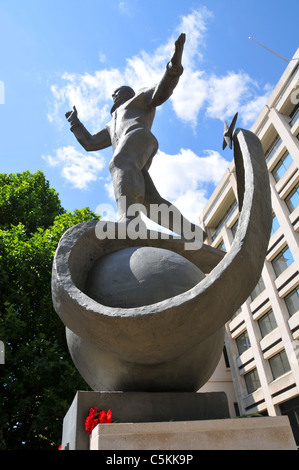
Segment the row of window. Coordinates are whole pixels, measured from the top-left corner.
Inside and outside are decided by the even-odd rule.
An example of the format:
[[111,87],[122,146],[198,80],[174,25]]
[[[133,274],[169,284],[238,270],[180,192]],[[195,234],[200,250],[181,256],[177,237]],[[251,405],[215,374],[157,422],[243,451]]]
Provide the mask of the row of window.
[[[294,261],[292,254],[287,244],[276,256],[271,262],[274,271],[276,276],[277,277],[284,272],[287,267],[291,265]],[[265,290],[265,286],[262,276],[258,282],[256,286],[253,290],[250,297],[252,301],[262,292]]]
[[[258,324],[262,337],[264,337],[276,328],[277,328],[277,324],[272,310],[270,310],[258,320]],[[249,336],[247,330],[236,338],[236,343],[239,354],[240,355],[251,347]]]
[[[266,162],[269,162],[282,142],[282,141],[281,137],[277,134],[271,144],[265,152],[265,154]],[[290,119],[289,124],[291,128],[299,118],[299,104],[297,104],[290,115]],[[298,137],[298,136],[299,135],[295,136]]]
[[[273,375],[273,379],[277,378],[290,370],[290,366],[285,352],[284,350],[271,357],[268,361]],[[260,317],[257,321],[262,339],[278,327],[273,310],[269,309],[265,314]],[[284,299],[286,305],[290,316],[299,311],[299,286],[298,286],[290,292]],[[244,375],[245,382],[248,393],[251,393],[260,387],[260,384],[256,368]],[[247,330],[246,330],[235,339],[239,355],[243,353],[251,347],[250,339]]]
[[[273,176],[275,181],[278,182],[289,168],[293,162],[293,159],[290,154],[286,151],[282,157],[279,160],[275,166],[272,171]],[[299,204],[299,181],[291,190],[285,198],[285,202],[291,214]]]
[[[285,350],[283,350],[271,357],[268,361],[272,374],[274,380],[291,370],[290,366]],[[245,382],[248,394],[252,393],[256,390],[261,387],[260,381],[257,370],[256,368],[249,372],[244,375]]]
[[[273,377],[274,380],[291,369],[289,364],[285,351],[282,351],[270,358],[269,362]],[[272,309],[269,309],[266,313],[257,320],[262,339],[277,328],[277,323]],[[299,311],[299,286],[298,286],[290,292],[284,299],[286,305],[290,316]],[[256,369],[255,369],[244,375],[244,377],[248,393],[251,393],[255,390],[260,387],[260,386]],[[239,355],[243,353],[251,347],[250,339],[247,330],[246,330],[235,339]]]
[[[297,183],[290,191],[287,195],[284,200],[287,207],[291,214],[299,205],[299,181]],[[211,236],[213,242],[219,234],[221,230],[232,214],[237,206],[235,201],[229,208],[216,227],[213,232]],[[277,168],[272,171],[275,181],[278,181],[280,174],[282,177],[282,171],[286,171],[286,159],[281,162]],[[279,223],[277,218],[274,214],[271,235],[272,236],[279,227]],[[231,229],[233,233],[234,237],[238,226],[238,220]],[[222,241],[216,248],[226,250]]]
[[[277,277],[285,271],[294,261],[291,251],[286,244],[279,253],[275,257],[271,262],[274,272]],[[291,316],[299,310],[298,288],[295,288],[289,295],[284,298],[288,311]],[[253,290],[250,296],[252,301],[262,292],[265,290],[265,285],[262,277],[260,277],[259,281]],[[279,223],[277,218],[273,213],[273,219],[271,237],[276,231],[279,227]],[[217,247],[219,249],[226,249],[222,240]],[[234,236],[237,227],[238,221],[234,224],[234,231],[232,226],[232,229]],[[232,319],[236,317],[241,310],[241,307],[232,317]]]
[[[287,152],[284,157],[282,157],[272,172],[274,178],[276,182],[280,179],[289,167],[293,161],[293,160]],[[287,195],[284,200],[287,206],[290,213],[294,211],[299,204],[299,181],[290,191]]]
[[[257,321],[262,338],[263,338],[277,328],[276,320],[272,309],[269,309],[264,315],[260,317]],[[295,313],[299,311],[299,285],[289,293],[284,299],[286,305],[290,316],[294,315]],[[236,339],[236,344],[240,356],[244,352],[251,347],[250,341],[247,330],[240,335]]]
[[[290,365],[285,350],[283,350],[268,359],[268,361],[272,374],[274,380],[290,370]],[[274,272],[278,277],[294,260],[292,254],[288,246],[285,246],[276,257],[272,260],[272,264]],[[262,339],[277,328],[277,323],[272,309],[270,309],[257,320]],[[290,167],[293,162],[292,156],[286,151],[273,168],[272,173],[275,182],[279,181]],[[299,286],[296,286],[284,299],[284,301],[290,316],[299,311]],[[245,382],[248,393],[252,393],[261,386],[257,370],[256,368],[244,375]],[[299,183],[297,183],[286,196],[284,200],[291,214],[299,204]],[[236,338],[236,344],[240,355],[251,347],[247,330]],[[277,135],[265,153],[266,160],[268,163],[282,142],[281,137]],[[251,295],[253,301],[265,288],[262,276]],[[277,217],[273,213],[273,219],[271,237],[279,227],[279,223]],[[292,126],[299,117],[298,105],[291,116],[290,126]]]
[[[290,167],[294,160],[287,150],[281,157],[271,172],[274,178],[275,182],[279,181]],[[288,208],[290,213],[299,205],[299,182],[292,189],[286,197],[285,202]],[[265,153],[267,163],[272,157],[282,142],[282,140],[278,134],[276,136],[272,143],[268,149]],[[293,118],[295,120],[290,122],[294,123],[298,119],[299,115],[299,109],[297,105]]]
[[[290,213],[292,213],[299,205],[299,181],[294,187],[293,187],[284,200],[287,206]],[[218,235],[225,224],[232,214],[236,207],[238,203],[234,202],[221,220],[215,229],[211,237],[213,242]],[[271,237],[280,226],[277,218],[275,214],[273,214],[273,219],[271,233]],[[237,220],[231,228],[234,237],[238,226],[238,222]],[[225,246],[222,240],[215,248],[221,249],[225,251]],[[275,172],[276,175],[280,174],[281,169],[283,165],[283,163]]]

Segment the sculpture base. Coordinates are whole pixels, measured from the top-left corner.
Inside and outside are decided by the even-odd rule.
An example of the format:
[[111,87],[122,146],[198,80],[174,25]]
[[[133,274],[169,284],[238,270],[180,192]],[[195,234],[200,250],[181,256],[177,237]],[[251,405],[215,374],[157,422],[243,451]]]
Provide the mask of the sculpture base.
[[[90,439],[90,450],[121,450],[125,451],[154,450],[176,450],[180,451],[207,450],[297,450],[287,416],[269,417],[199,421],[151,423],[136,423],[100,424],[92,432]],[[194,463],[192,454],[186,454],[182,453],[170,455],[170,460],[175,457],[175,463]],[[150,463],[158,464],[162,462],[165,456],[156,453],[147,459]],[[118,459],[118,454],[114,454],[114,459]]]
[[78,391],[63,421],[62,450],[89,450],[89,436],[85,429],[85,420],[88,415],[90,409],[96,406],[101,410],[107,411],[111,408],[113,420],[119,421],[119,424],[136,423],[166,423],[171,421],[176,422],[223,419],[229,418],[229,412],[226,394],[223,392],[202,393],[184,392],[149,393],[145,392],[93,392]]

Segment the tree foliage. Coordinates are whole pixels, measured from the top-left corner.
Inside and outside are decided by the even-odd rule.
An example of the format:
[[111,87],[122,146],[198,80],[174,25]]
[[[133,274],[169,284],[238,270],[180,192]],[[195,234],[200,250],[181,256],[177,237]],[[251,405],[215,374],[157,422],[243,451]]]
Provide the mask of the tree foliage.
[[33,233],[39,228],[47,228],[51,226],[56,216],[62,214],[64,210],[61,205],[57,192],[49,186],[49,182],[45,178],[41,171],[31,174],[28,170],[27,172],[14,174],[0,174],[0,226],[3,230],[8,229],[13,225],[23,224],[27,234]]
[[78,389],[87,390],[87,386],[72,363],[65,340],[65,330],[52,305],[51,290],[51,274],[53,257],[59,240],[67,229],[75,224],[98,218],[87,208],[68,212],[63,209],[56,191],[50,188],[42,172],[32,174],[26,172],[15,175],[0,175],[0,339],[5,343],[5,364],[0,366],[0,449],[55,449],[60,444],[63,418]]

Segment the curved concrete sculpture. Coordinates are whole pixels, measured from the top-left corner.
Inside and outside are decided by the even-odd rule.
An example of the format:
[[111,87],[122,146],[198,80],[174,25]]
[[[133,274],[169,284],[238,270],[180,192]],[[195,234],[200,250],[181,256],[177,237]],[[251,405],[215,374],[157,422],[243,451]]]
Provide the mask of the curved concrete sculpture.
[[[99,240],[96,236],[96,222],[83,223],[69,229],[60,240],[53,263],[52,288],[54,307],[66,327],[68,346],[75,365],[90,387],[95,390],[150,391],[196,391],[208,381],[220,359],[224,343],[224,325],[250,294],[259,280],[267,249],[272,221],[272,213],[268,173],[260,140],[250,131],[237,129],[233,136],[240,216],[238,229],[231,249],[226,255],[205,245],[199,250],[184,250],[184,239],[169,240],[152,239],[150,232],[147,240]],[[189,260],[208,276],[198,281],[193,287],[172,297],[152,304],[128,308],[111,307],[98,302],[86,294],[86,280],[94,264],[101,256],[131,246],[149,246],[170,250]]]

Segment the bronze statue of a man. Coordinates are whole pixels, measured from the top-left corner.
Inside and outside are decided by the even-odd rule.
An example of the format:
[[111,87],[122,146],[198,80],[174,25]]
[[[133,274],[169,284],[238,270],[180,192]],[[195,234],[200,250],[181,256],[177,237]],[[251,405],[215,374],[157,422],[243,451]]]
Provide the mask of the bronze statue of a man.
[[[172,94],[183,72],[182,57],[186,37],[183,32],[175,42],[174,52],[159,83],[152,87],[142,89],[136,93],[131,87],[123,86],[115,90],[112,96],[114,104],[111,110],[112,120],[98,133],[91,135],[78,118],[76,108],[66,113],[66,117],[71,125],[71,130],[84,149],[88,151],[94,151],[103,149],[112,145],[113,151],[113,157],[109,165],[109,169],[112,175],[114,192],[118,211],[118,222],[128,222],[133,218],[126,212],[132,204],[141,204],[148,210],[151,204],[165,204],[173,209],[167,228],[173,229],[173,219],[181,218],[181,228],[186,220],[178,210],[171,203],[160,196],[148,172],[154,156],[158,149],[158,142],[151,130],[157,106],[163,104]],[[156,223],[166,226],[158,213]],[[194,226],[187,221],[189,225]]]

